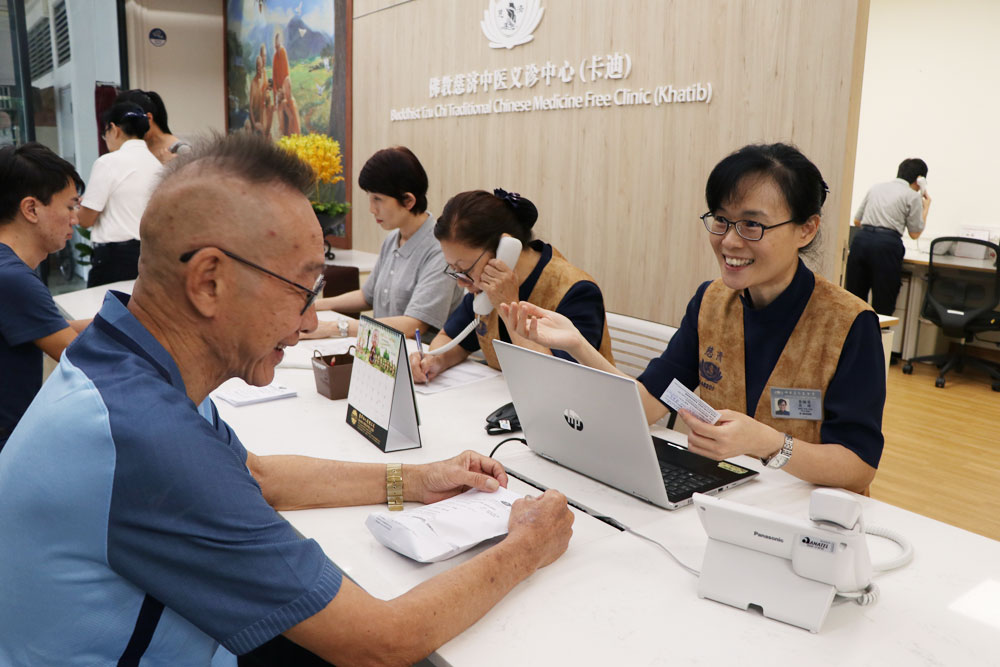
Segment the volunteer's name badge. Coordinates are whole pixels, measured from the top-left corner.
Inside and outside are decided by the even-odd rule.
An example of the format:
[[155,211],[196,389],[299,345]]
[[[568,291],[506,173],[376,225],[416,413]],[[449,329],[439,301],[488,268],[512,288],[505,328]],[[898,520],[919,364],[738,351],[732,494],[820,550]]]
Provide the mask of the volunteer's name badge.
[[823,419],[822,400],[822,394],[821,390],[805,389],[789,389],[772,387],[770,391],[771,416],[780,419],[800,419],[816,421]]

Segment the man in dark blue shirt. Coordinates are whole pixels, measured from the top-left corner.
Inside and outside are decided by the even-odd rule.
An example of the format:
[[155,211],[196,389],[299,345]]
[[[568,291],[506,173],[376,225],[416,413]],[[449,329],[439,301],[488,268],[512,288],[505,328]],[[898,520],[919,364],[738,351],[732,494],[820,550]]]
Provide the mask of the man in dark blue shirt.
[[41,144],[31,143],[19,147],[9,146],[0,150],[0,450],[41,386],[43,351],[57,361],[65,348],[89,321],[68,323],[60,314],[49,291],[34,270],[48,254],[60,250],[71,236],[75,225],[83,183],[72,165]]

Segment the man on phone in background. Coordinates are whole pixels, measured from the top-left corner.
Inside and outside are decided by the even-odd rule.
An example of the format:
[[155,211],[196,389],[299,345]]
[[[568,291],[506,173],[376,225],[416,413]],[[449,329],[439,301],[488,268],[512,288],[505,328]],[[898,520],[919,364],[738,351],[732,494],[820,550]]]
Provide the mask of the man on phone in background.
[[852,241],[847,263],[844,288],[867,302],[870,290],[872,306],[878,314],[892,315],[901,285],[902,260],[905,252],[902,241],[904,231],[916,240],[924,229],[931,200],[926,190],[927,164],[919,158],[909,158],[900,163],[895,180],[874,185],[866,195],[855,214],[853,224],[862,228]]

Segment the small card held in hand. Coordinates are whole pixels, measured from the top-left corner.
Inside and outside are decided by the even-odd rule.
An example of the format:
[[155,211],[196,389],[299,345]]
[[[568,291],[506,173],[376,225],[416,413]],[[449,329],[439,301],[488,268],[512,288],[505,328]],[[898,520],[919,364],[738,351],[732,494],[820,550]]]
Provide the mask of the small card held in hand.
[[686,409],[703,422],[715,424],[720,417],[719,413],[675,378],[660,397],[661,400],[674,410]]

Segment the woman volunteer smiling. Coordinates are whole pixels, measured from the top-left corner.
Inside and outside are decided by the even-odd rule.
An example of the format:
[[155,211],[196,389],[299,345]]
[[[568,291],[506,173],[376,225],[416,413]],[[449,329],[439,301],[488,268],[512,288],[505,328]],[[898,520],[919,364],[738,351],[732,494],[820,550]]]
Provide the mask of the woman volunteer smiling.
[[[683,409],[680,415],[689,429],[689,449],[717,460],[746,453],[810,482],[864,492],[875,475],[883,446],[881,420],[885,397],[884,359],[877,317],[865,303],[806,268],[798,255],[816,239],[827,188],[818,169],[792,145],[748,145],[722,160],[711,172],[706,188],[708,211],[701,217],[720,267],[721,277],[701,285],[690,302],[679,329],[661,356],[653,360],[637,380],[648,421],[655,422],[668,411],[659,398],[675,377],[690,389],[701,386],[701,396],[722,414],[717,425],[705,424]],[[582,363],[622,375],[588,345],[570,323],[560,315],[523,302],[500,305],[502,315],[519,334],[543,345],[566,350]],[[789,407],[777,406],[783,398]]]

